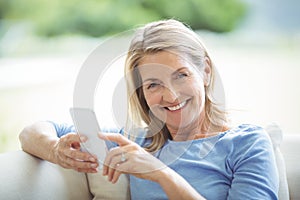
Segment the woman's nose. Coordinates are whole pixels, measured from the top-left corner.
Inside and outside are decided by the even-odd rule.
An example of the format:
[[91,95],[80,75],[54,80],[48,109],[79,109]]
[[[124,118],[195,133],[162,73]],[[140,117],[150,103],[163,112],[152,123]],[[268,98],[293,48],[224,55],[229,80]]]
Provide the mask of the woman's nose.
[[171,103],[175,102],[178,98],[178,96],[176,90],[174,88],[166,87],[165,87],[163,91],[162,97],[163,101],[166,101]]

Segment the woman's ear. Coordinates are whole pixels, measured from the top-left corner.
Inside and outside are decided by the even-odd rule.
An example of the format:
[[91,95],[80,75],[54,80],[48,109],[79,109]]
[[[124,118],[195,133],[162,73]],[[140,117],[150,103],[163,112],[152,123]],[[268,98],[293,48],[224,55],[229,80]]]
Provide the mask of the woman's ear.
[[203,78],[204,84],[204,86],[207,86],[205,87],[209,86],[211,78],[211,70],[212,72],[211,66],[211,62],[210,58],[206,56],[204,62],[204,69],[203,74],[204,80]]

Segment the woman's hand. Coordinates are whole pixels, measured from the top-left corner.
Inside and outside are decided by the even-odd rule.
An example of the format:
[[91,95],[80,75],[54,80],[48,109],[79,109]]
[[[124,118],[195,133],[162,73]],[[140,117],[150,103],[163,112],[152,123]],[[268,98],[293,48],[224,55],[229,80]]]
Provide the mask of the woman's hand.
[[146,151],[141,147],[137,144],[131,141],[120,134],[106,133],[105,134],[99,133],[99,137],[102,139],[111,141],[116,143],[120,146],[114,148],[109,151],[104,161],[103,174],[104,175],[108,176],[108,180],[113,183],[117,182],[119,176],[123,173],[127,174],[131,174],[137,177],[153,181],[158,182],[161,177],[160,174],[162,169],[166,168],[166,165]]
[[97,160],[95,156],[91,156],[89,153],[83,152],[80,149],[80,142],[84,142],[87,138],[82,137],[80,138],[78,134],[74,133],[70,133],[66,135],[65,135],[58,139],[54,146],[51,153],[52,157],[51,161],[52,160],[57,164],[65,168],[72,169],[73,169],[79,172],[92,173],[96,173],[97,171],[98,164]]
[[89,172],[93,173],[97,172],[98,162],[96,159],[96,157],[84,152],[81,152],[80,147],[80,142],[84,142],[87,138],[80,138],[78,134],[74,133],[70,133],[59,138],[57,136],[56,130],[52,123],[46,122],[37,122],[24,128],[21,132],[19,136],[21,146],[24,151],[33,155],[40,158],[59,165],[65,168],[73,169],[80,172]]

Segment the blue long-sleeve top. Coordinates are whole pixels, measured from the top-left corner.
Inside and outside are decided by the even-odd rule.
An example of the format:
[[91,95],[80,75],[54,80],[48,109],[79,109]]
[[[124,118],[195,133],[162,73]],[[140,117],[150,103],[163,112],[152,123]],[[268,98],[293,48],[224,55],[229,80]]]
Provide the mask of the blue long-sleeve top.
[[[266,132],[260,127],[252,125],[244,124],[214,136],[195,140],[177,142],[177,141],[168,140],[159,151],[153,155],[159,159],[179,174],[206,199],[216,200],[227,199],[241,199],[274,200],[278,199],[277,194],[279,185],[277,169],[271,141]],[[168,199],[160,185],[154,182],[138,178],[131,175],[130,180],[131,199],[136,200],[141,199],[145,200]],[[56,129],[58,137],[75,131],[73,125],[59,124],[53,123]],[[142,146],[146,145],[150,141],[140,136],[136,142]],[[106,130],[106,131],[122,133],[122,130],[115,130]]]

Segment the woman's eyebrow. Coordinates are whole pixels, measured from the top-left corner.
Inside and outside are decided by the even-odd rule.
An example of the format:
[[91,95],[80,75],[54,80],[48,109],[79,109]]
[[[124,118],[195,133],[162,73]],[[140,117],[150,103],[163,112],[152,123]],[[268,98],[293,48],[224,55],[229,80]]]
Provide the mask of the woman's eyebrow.
[[182,70],[185,69],[185,70],[189,68],[186,67],[182,67],[178,69],[173,72],[172,75],[175,75]]
[[159,79],[153,78],[148,78],[144,80],[143,83],[150,81],[149,82],[157,81]]

